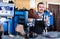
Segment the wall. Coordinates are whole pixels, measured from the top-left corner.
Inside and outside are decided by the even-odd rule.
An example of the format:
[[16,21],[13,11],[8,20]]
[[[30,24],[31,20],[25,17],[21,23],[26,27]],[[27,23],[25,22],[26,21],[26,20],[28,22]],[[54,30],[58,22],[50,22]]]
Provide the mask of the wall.
[[[17,8],[22,9],[24,7],[28,9],[32,8],[30,6],[30,1],[32,0],[14,0],[15,7],[19,7]],[[45,6],[45,8],[48,7],[48,2],[56,3],[60,4],[60,1],[58,0],[35,0],[35,8],[33,9],[38,9],[36,7],[39,2],[44,2]]]
[[36,0],[36,7],[39,2],[44,2],[45,6],[45,8],[48,8],[48,4],[50,3],[54,4],[52,3],[60,4],[60,0]]
[[20,9],[24,8],[24,7],[28,9],[30,9],[30,0],[14,0],[15,7],[18,7]]

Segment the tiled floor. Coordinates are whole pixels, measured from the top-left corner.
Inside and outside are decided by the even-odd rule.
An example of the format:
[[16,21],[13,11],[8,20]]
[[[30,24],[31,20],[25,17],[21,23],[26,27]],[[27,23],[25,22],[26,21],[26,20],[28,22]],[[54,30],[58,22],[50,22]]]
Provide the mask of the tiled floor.
[[[34,38],[28,38],[31,39],[60,39],[60,32],[50,32],[47,34],[55,36],[59,35],[59,37],[57,37],[49,38],[42,35],[38,35],[38,37]],[[18,35],[13,37],[9,37],[8,35],[4,35],[3,37],[2,35],[2,39],[27,39],[23,37]]]
[[[7,36],[3,36],[2,39],[26,39],[26,38],[19,36],[11,37]],[[49,38],[43,37],[39,35],[37,38],[28,38],[31,39],[60,39],[60,38]]]
[[10,36],[3,36],[2,39],[26,39],[20,36],[8,37]]

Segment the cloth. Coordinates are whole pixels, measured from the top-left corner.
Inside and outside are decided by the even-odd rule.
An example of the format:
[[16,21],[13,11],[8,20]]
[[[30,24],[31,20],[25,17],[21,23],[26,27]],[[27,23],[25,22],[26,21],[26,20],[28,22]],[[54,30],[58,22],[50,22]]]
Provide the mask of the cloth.
[[[44,18],[44,14],[42,14],[42,18],[38,19],[35,19],[35,26],[33,28],[33,32],[37,33],[38,34],[42,34],[44,27],[45,29]],[[41,21],[41,19],[42,19],[42,20]]]

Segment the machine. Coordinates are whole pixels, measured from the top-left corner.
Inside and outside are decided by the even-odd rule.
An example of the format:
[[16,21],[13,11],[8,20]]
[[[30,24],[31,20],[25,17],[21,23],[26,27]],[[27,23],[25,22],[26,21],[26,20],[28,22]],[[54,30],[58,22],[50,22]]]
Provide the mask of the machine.
[[0,23],[3,25],[4,29],[4,33],[7,32],[12,34],[13,32],[13,22],[14,10],[14,4],[4,3],[0,3]]

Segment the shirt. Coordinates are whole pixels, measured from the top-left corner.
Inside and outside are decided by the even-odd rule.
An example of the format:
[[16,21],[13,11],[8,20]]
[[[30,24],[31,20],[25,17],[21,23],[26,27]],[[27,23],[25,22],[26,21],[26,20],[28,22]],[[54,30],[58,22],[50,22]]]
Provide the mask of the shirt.
[[38,13],[38,15],[42,18],[37,19],[38,21],[42,21],[43,19],[43,15],[44,13],[39,14],[41,13]]

